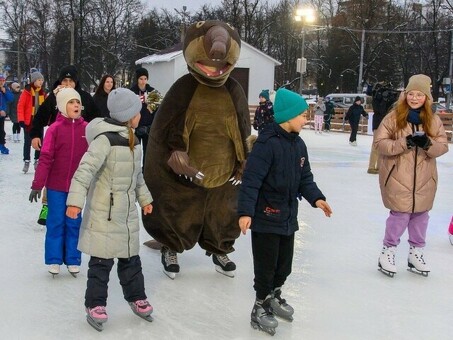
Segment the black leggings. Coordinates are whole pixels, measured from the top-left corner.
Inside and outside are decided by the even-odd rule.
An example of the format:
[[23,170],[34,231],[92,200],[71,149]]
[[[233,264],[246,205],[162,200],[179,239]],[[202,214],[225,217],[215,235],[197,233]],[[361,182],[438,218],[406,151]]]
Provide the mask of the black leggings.
[[356,141],[356,138],[358,130],[359,125],[358,123],[356,124],[350,124],[351,129],[351,133],[350,136],[349,141],[352,142]]
[[[87,287],[85,297],[85,306],[91,308],[98,306],[107,306],[108,289],[109,275],[114,263],[114,259],[105,259],[91,256],[89,263]],[[137,254],[129,259],[123,258],[118,258],[117,271],[125,300],[129,302],[146,299],[146,297],[140,257]]]
[[12,128],[13,135],[14,134],[20,134],[21,130],[20,124],[16,122],[17,123],[13,123]]

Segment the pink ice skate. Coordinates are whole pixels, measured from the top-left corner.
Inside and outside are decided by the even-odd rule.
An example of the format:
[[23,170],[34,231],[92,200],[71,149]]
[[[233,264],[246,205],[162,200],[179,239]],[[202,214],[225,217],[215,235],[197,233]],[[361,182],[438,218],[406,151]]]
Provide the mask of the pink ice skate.
[[108,320],[108,315],[107,315],[105,306],[95,306],[97,307],[90,308],[86,308],[87,317],[87,322],[94,328],[98,331],[102,331],[103,329],[103,323],[107,322]]
[[133,312],[140,317],[152,323],[153,319],[151,316],[152,311],[153,313],[153,308],[149,302],[145,299],[146,300],[138,300],[134,302],[129,302],[129,304]]

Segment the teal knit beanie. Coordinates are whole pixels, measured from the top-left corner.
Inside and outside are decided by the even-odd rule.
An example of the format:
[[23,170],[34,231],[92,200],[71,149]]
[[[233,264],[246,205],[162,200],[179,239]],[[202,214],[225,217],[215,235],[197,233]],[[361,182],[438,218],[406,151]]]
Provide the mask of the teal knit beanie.
[[262,90],[260,94],[259,93],[259,97],[262,97],[265,98],[268,102],[269,98],[269,90]]
[[275,101],[273,109],[274,109],[274,118],[275,122],[279,124],[287,121],[297,116],[308,109],[308,105],[305,100],[298,94],[289,90],[285,89],[279,89],[276,93]]

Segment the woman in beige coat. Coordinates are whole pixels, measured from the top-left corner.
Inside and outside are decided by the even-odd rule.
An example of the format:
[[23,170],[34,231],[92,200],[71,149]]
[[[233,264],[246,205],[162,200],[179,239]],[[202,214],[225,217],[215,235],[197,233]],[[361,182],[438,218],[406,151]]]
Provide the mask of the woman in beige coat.
[[424,260],[423,253],[429,217],[428,212],[432,208],[438,181],[437,175],[436,158],[442,155],[448,151],[447,137],[441,119],[431,111],[432,97],[430,91],[431,80],[428,76],[420,74],[411,77],[407,86],[393,110],[385,117],[376,132],[374,144],[380,155],[379,179],[382,198],[384,205],[391,211],[387,220],[382,252],[378,260],[379,269],[385,274],[392,277],[396,273],[395,258],[396,249],[405,230],[408,230],[410,249],[408,259],[408,267],[425,276],[428,276],[429,269]]

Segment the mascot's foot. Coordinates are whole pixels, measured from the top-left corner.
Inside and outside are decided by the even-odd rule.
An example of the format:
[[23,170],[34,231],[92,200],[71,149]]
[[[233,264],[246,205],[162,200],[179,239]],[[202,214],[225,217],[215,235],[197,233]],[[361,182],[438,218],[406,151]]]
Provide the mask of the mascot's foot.
[[163,247],[161,249],[161,261],[164,267],[163,270],[164,274],[166,274],[169,278],[173,280],[176,276],[177,272],[178,274],[180,269],[177,259],[177,253],[168,249],[169,248]]
[[161,243],[157,241],[152,239],[152,240],[147,241],[142,244],[152,249],[157,250],[161,250],[162,246],[162,244]]
[[233,278],[235,275],[236,266],[234,262],[229,259],[227,255],[223,255],[213,254],[206,252],[207,257],[212,255],[213,264],[214,263],[215,264],[215,268],[217,272],[226,276]]

